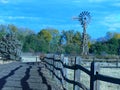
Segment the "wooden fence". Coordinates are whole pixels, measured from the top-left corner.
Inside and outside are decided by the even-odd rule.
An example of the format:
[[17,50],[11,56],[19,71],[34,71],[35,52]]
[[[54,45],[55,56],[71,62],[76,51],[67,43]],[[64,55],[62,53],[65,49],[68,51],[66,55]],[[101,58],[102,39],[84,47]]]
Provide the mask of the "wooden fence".
[[[100,70],[99,63],[95,63],[94,60],[91,64],[90,70],[87,69],[81,65],[81,63],[82,59],[79,57],[75,57],[75,64],[71,66],[68,65],[68,57],[64,57],[64,55],[61,55],[59,59],[54,55],[51,57],[50,55],[46,55],[48,56],[44,57],[44,60],[41,61],[44,62],[46,68],[49,70],[52,77],[54,80],[54,78],[57,79],[57,82],[60,82],[64,90],[68,90],[68,86],[67,83],[73,84],[73,90],[80,90],[82,87],[82,90],[100,90],[100,86],[99,81],[103,81],[112,83],[116,84],[120,84],[120,78],[117,78],[104,75],[100,74],[99,73],[99,68]],[[87,88],[84,84],[80,82],[80,71],[82,71],[86,73],[86,74],[90,76],[90,88]],[[74,80],[72,80],[68,79],[67,70],[67,69],[74,70]]]

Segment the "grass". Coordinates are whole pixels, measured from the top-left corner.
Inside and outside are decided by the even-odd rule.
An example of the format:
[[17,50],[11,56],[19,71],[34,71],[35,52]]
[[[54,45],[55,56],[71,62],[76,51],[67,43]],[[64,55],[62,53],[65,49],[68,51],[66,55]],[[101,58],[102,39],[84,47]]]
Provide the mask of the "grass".
[[[102,68],[101,70],[100,68],[100,73],[104,75],[112,76],[113,77],[120,78],[120,68]],[[120,85],[111,83],[107,83],[107,82],[100,81],[100,90],[120,90]]]
[[[100,74],[106,75],[118,78],[120,78],[120,68],[101,68],[100,70]],[[106,82],[100,81],[100,90],[120,90],[120,85],[110,83]],[[85,73],[81,71],[81,80],[80,78],[81,83],[83,83],[86,87],[90,88],[90,79],[89,75],[88,75]],[[69,70],[68,71],[68,78],[72,80],[73,80],[74,72],[75,71]],[[73,85],[69,84],[68,85],[68,90],[73,90]]]

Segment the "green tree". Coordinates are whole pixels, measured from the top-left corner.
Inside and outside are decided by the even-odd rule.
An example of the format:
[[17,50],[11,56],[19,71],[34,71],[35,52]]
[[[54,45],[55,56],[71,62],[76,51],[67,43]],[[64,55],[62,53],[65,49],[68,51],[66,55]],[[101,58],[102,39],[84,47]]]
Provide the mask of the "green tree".
[[40,41],[41,45],[41,51],[44,52],[50,52],[50,43],[52,39],[52,36],[50,32],[46,29],[42,29],[38,34],[38,36],[37,34],[38,38],[41,42]]
[[17,33],[18,32],[18,28],[14,25],[13,24],[9,24],[7,27],[10,33]]
[[107,32],[105,37],[106,37],[107,40],[111,39],[112,37],[113,39],[114,33],[112,32]]
[[75,43],[79,45],[81,45],[81,38],[82,40],[80,32],[76,31],[73,37],[73,43]]
[[23,46],[23,51],[26,52],[37,52],[41,49],[39,48],[40,46],[40,41],[37,36],[36,34],[31,34],[27,36],[26,36],[24,45]]
[[50,32],[47,31],[49,30],[43,29],[38,33],[38,38],[43,38],[48,44],[51,40],[52,38],[52,34],[51,36]]
[[65,41],[66,39],[66,44],[68,44],[73,43],[74,31],[75,30],[70,30],[68,31],[63,31],[62,33],[64,37]]
[[92,44],[90,49],[90,53],[99,54],[101,55],[103,52],[107,52],[106,53],[111,55],[114,54],[118,54],[119,53],[118,50],[120,46],[119,40],[117,36],[117,38],[113,37],[112,38],[107,40],[108,41],[101,42],[103,41],[99,42],[97,41],[96,43]]
[[0,39],[4,36],[7,32],[6,33],[7,27],[6,26],[1,24],[0,27]]
[[[81,36],[80,32],[76,31],[76,33],[74,30],[71,30],[67,31],[63,31],[61,36],[62,36],[63,39],[61,40],[64,40],[64,44],[63,45],[65,46],[63,46],[65,50],[65,53],[70,54],[75,54],[80,53],[81,49],[80,51],[81,40]],[[79,51],[78,52],[78,50],[79,50]]]
[[118,52],[119,42],[118,44],[118,39],[114,38],[111,39],[107,42],[108,46],[108,53],[111,54],[117,54]]
[[48,31],[48,33],[49,31],[52,36],[52,40],[51,38],[50,44],[49,51],[53,53],[54,53],[58,52],[59,44],[60,34],[58,30],[51,28],[49,28]]

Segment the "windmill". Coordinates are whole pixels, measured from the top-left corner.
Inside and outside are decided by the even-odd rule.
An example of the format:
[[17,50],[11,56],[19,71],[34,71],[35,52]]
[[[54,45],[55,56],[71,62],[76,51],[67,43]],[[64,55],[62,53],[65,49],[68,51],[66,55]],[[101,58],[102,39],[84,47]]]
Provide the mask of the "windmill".
[[82,48],[81,46],[82,49],[82,53],[80,54],[84,56],[88,55],[89,50],[88,47],[88,36],[86,32],[86,29],[91,19],[90,12],[86,11],[84,11],[80,13],[78,17],[74,17],[73,19],[78,20],[80,23],[83,29],[82,38]]

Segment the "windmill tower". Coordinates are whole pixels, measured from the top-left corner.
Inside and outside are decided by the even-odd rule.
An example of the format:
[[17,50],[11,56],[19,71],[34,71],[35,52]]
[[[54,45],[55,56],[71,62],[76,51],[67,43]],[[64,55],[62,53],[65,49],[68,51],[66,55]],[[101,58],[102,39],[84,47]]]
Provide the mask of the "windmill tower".
[[83,29],[82,38],[82,44],[81,49],[82,47],[82,51],[81,55],[85,56],[88,55],[89,50],[88,45],[88,36],[86,32],[86,29],[89,23],[91,18],[90,14],[91,13],[87,11],[83,11],[83,13],[82,11],[78,17],[74,17],[73,19],[78,20],[80,23]]

